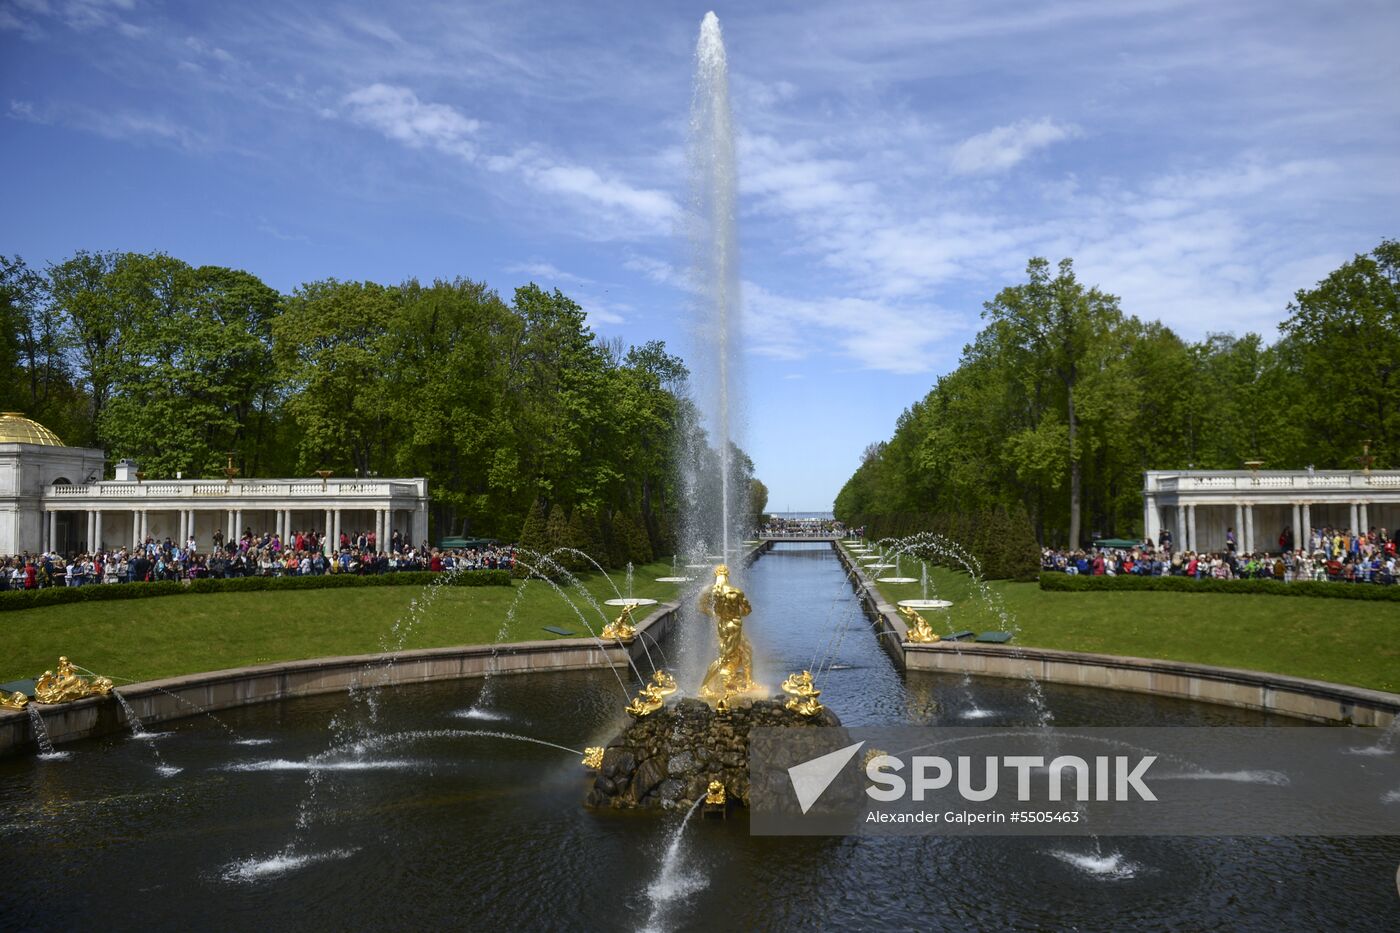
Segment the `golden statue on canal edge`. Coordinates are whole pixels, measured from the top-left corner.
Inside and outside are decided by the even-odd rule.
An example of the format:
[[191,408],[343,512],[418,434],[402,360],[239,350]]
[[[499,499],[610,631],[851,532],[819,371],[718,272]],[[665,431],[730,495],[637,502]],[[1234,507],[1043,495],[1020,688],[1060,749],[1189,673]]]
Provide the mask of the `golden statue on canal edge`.
[[936,643],[941,640],[939,635],[935,633],[927,621],[914,609],[904,606],[897,606],[899,613],[904,616],[907,621],[907,629],[906,642],[920,644]]
[[112,681],[105,677],[93,677],[90,681],[80,677],[67,657],[60,656],[57,671],[45,671],[35,684],[34,697],[40,703],[49,704],[66,702],[90,696],[105,696],[113,689]]
[[742,630],[744,617],[750,614],[751,607],[743,591],[729,584],[728,565],[721,564],[715,567],[715,581],[712,587],[702,592],[698,604],[699,612],[715,620],[718,642],[718,657],[708,668],[700,688],[701,695],[708,700],[725,701],[731,695],[758,692],[759,688],[752,678],[752,649]]
[[601,633],[601,637],[606,640],[616,640],[624,644],[631,643],[636,637],[637,633],[632,621],[633,606],[629,603],[624,605],[621,613],[616,620],[605,625]]

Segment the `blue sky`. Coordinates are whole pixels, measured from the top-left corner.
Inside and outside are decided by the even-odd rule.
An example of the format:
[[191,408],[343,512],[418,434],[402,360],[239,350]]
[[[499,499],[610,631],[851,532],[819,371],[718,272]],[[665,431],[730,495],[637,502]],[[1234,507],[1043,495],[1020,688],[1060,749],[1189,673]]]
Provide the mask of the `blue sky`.
[[586,307],[597,332],[635,342],[660,337],[685,354],[689,305],[678,216],[685,199],[685,137],[694,44],[702,14],[714,7],[726,33],[739,144],[747,393],[744,439],[778,509],[826,509],[868,443],[888,437],[900,412],[954,365],[989,296],[1020,279],[1028,256],[1073,257],[1082,279],[1121,296],[1125,310],[1197,337],[1216,330],[1273,332],[1292,293],[1400,230],[1400,5],[1388,0],[1333,2],[874,2],[310,3],[258,0],[229,4],[135,0],[0,0],[0,177],[6,178],[0,250],[41,266],[83,249],[165,250],[188,261],[244,267],[283,291],[324,276],[396,281],[463,275],[509,291],[529,279],[565,290]]

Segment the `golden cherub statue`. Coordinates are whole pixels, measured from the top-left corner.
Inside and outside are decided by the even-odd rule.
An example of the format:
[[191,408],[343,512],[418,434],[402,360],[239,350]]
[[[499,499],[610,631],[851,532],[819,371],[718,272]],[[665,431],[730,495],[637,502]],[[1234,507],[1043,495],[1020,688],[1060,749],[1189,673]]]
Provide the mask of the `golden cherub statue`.
[[585,748],[581,763],[585,767],[596,771],[602,767],[602,761],[604,752],[604,748],[600,746],[591,746]]
[[656,669],[653,675],[651,685],[658,694],[663,697],[668,696],[675,693],[678,688],[674,677],[663,669]]
[[717,780],[711,780],[708,785],[704,801],[707,806],[721,806],[725,804],[726,800],[726,794],[725,785],[721,782]]
[[27,706],[29,699],[22,691],[16,691],[11,694],[0,691],[0,709],[21,710]]
[[95,677],[90,681],[80,677],[67,657],[61,655],[56,673],[48,670],[36,681],[34,696],[38,702],[48,704],[66,702],[90,696],[107,695],[112,690],[113,684],[107,677]]
[[742,630],[744,617],[751,613],[751,607],[743,591],[730,584],[728,565],[721,564],[715,567],[715,581],[712,587],[702,592],[698,604],[699,612],[715,620],[718,642],[718,657],[710,665],[701,684],[700,693],[704,698],[712,700],[726,700],[730,695],[755,692],[758,688],[752,678],[752,649]]
[[899,606],[897,611],[907,619],[907,628],[906,641],[910,643],[935,643],[941,641],[940,636],[935,633],[924,618],[914,609],[904,606]]
[[661,708],[664,704],[664,695],[660,691],[656,684],[648,683],[625,708],[625,711],[634,716],[639,718],[650,714]]
[[616,640],[625,644],[633,641],[636,637],[636,631],[631,618],[633,605],[629,603],[624,605],[621,613],[616,620],[605,625],[600,636],[607,640]]
[[787,709],[805,716],[814,716],[824,708],[818,699],[821,691],[814,687],[813,677],[810,671],[804,669],[802,672],[789,675],[781,685],[782,690],[790,696],[785,705]]

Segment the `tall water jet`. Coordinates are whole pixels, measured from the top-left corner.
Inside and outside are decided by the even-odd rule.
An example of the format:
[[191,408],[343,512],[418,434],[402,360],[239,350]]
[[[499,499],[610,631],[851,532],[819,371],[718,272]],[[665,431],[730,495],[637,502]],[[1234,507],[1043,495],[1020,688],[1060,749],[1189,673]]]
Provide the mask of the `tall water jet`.
[[742,540],[734,524],[743,515],[738,503],[746,491],[735,488],[732,444],[736,435],[735,403],[738,374],[740,287],[736,215],[737,175],[733,127],[730,108],[726,54],[718,19],[712,11],[704,16],[696,49],[696,67],[689,128],[690,193],[687,215],[692,285],[696,306],[694,361],[699,364],[699,408],[718,454],[718,490],[703,477],[695,478],[686,517],[687,543],[705,541],[728,559],[732,542]]

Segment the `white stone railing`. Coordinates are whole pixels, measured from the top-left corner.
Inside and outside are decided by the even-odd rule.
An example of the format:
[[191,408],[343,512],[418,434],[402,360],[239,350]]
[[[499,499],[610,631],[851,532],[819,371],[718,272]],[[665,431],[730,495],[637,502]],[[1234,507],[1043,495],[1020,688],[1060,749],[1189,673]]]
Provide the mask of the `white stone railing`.
[[1231,490],[1251,491],[1260,490],[1313,490],[1330,489],[1353,490],[1400,489],[1400,470],[1366,474],[1359,472],[1295,473],[1261,472],[1257,474],[1244,473],[1162,476],[1148,492],[1175,492]]
[[330,480],[324,485],[319,481],[255,480],[224,482],[198,480],[178,481],[155,481],[142,483],[109,481],[84,485],[74,484],[50,485],[43,488],[43,497],[57,499],[73,498],[138,501],[150,499],[297,499],[418,497],[418,484],[411,482],[397,482],[390,480],[348,480]]

